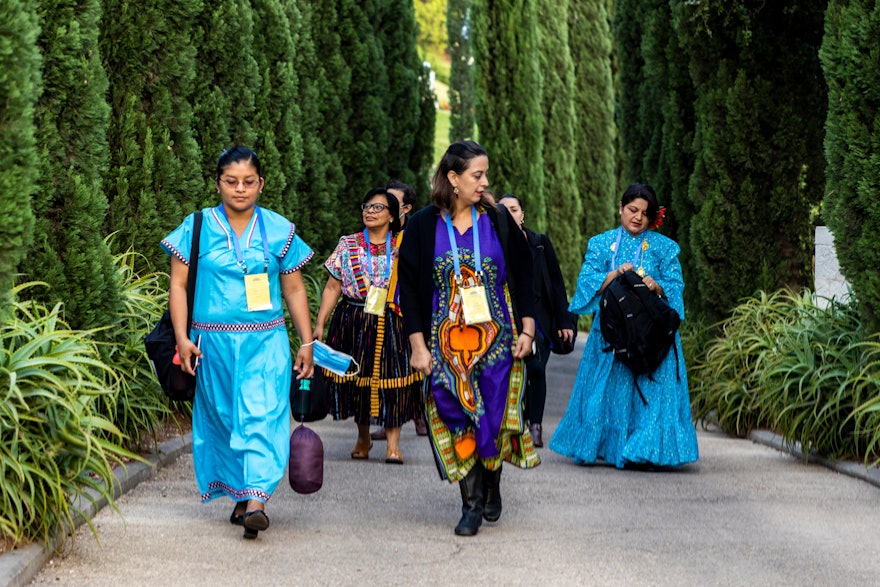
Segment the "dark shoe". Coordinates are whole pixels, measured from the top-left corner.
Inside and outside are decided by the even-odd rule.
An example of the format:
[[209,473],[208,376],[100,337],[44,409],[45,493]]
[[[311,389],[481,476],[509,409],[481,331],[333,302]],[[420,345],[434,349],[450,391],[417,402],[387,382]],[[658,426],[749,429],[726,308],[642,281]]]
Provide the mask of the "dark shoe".
[[462,498],[462,516],[454,531],[457,536],[475,536],[482,522],[484,501],[482,479],[483,467],[477,463],[463,480],[458,481]]
[[375,431],[370,433],[370,438],[373,440],[386,440],[386,433],[384,428],[380,428]]
[[230,517],[230,523],[233,525],[244,526],[244,519],[246,504],[246,502],[241,502],[236,505]]
[[484,469],[482,472],[482,482],[485,501],[483,513],[483,517],[486,521],[493,522],[497,521],[500,517],[502,512],[502,501],[500,493],[501,466],[497,470],[491,471]]
[[530,424],[529,427],[530,433],[532,437],[534,446],[540,448],[542,448],[544,445],[542,437],[542,424]]
[[243,517],[244,533],[244,539],[254,539],[258,536],[258,531],[266,530],[269,526],[269,519],[263,510],[256,510],[245,513]]
[[415,429],[418,436],[428,436],[428,431],[427,426],[425,418],[423,414],[418,414],[414,420]]

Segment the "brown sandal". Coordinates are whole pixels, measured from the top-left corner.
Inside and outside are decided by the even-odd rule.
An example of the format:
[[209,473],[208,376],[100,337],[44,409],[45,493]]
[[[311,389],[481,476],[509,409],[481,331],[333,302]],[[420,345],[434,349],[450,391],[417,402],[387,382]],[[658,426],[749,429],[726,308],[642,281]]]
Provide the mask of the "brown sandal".
[[386,453],[385,462],[389,464],[397,464],[401,465],[404,464],[403,458],[401,453],[399,449],[395,451],[387,451]]
[[372,441],[366,450],[362,449],[359,444],[356,443],[354,450],[351,453],[351,458],[355,460],[364,460],[368,459],[370,451],[372,447]]

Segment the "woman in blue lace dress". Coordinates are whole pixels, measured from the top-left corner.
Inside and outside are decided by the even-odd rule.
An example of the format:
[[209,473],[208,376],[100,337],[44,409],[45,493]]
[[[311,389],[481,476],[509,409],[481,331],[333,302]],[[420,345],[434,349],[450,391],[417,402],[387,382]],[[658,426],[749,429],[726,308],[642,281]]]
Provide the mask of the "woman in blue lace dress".
[[590,239],[573,298],[569,310],[578,314],[593,314],[594,318],[567,410],[549,445],[550,449],[579,463],[593,463],[600,459],[619,468],[632,464],[644,464],[668,467],[675,467],[696,461],[698,457],[696,434],[691,416],[686,369],[680,338],[677,333],[674,351],[669,353],[650,379],[642,375],[637,381],[646,401],[641,400],[632,371],[604,350],[606,344],[600,330],[599,303],[603,290],[618,275],[628,271],[637,271],[651,291],[665,297],[683,320],[684,316],[682,271],[678,258],[680,248],[674,241],[650,229],[660,226],[665,210],[660,208],[654,190],[646,184],[633,184],[625,192],[619,206],[621,226]]

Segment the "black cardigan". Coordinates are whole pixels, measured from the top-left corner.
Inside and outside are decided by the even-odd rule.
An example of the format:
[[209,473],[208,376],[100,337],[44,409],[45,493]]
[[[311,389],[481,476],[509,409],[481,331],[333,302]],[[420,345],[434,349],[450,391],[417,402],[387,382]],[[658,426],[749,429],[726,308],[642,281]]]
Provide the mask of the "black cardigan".
[[568,312],[569,303],[561,270],[555,251],[549,238],[545,235],[526,229],[526,235],[533,257],[533,278],[535,290],[535,319],[544,335],[549,337],[554,324],[559,328],[575,328]]
[[[436,224],[440,211],[436,206],[430,205],[416,213],[407,221],[399,253],[398,265],[400,300],[406,336],[422,331],[426,342],[430,342],[432,314],[434,251],[435,246]],[[534,309],[531,254],[527,241],[506,209],[487,208],[486,212],[498,237],[502,247],[510,294],[514,306],[513,311],[518,329],[522,330],[521,317],[534,317]]]

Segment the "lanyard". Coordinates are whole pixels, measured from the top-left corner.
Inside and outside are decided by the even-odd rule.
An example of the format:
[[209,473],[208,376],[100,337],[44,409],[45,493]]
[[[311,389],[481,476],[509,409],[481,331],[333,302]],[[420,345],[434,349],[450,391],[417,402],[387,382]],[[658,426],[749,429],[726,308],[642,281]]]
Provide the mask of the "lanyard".
[[[452,252],[454,267],[457,280],[461,283],[461,275],[459,255],[453,227],[450,216],[444,212],[444,218],[446,223],[448,235]],[[475,270],[478,276],[482,275],[481,255],[478,222],[476,208],[472,205],[472,220],[473,232],[474,250]]]
[[[615,246],[611,261],[611,269],[614,269],[616,265],[616,257],[619,250],[622,238],[623,227],[619,227]],[[643,234],[642,240],[636,251],[633,262],[633,267],[639,267],[639,263],[640,255],[646,241],[647,229]]]
[[[390,229],[386,236],[386,256],[385,279],[386,285],[390,277],[391,271],[391,234]],[[366,272],[368,275],[372,268],[371,262],[370,243],[367,228],[364,228],[365,249],[366,257]]]
[[[231,237],[233,243],[238,264],[247,275],[247,268],[242,251],[239,239],[232,228],[222,203],[219,208],[223,216],[229,225]],[[267,240],[267,236],[262,215],[259,208],[255,206],[255,212],[260,232],[264,257],[264,272],[267,272],[269,260],[269,254]]]

